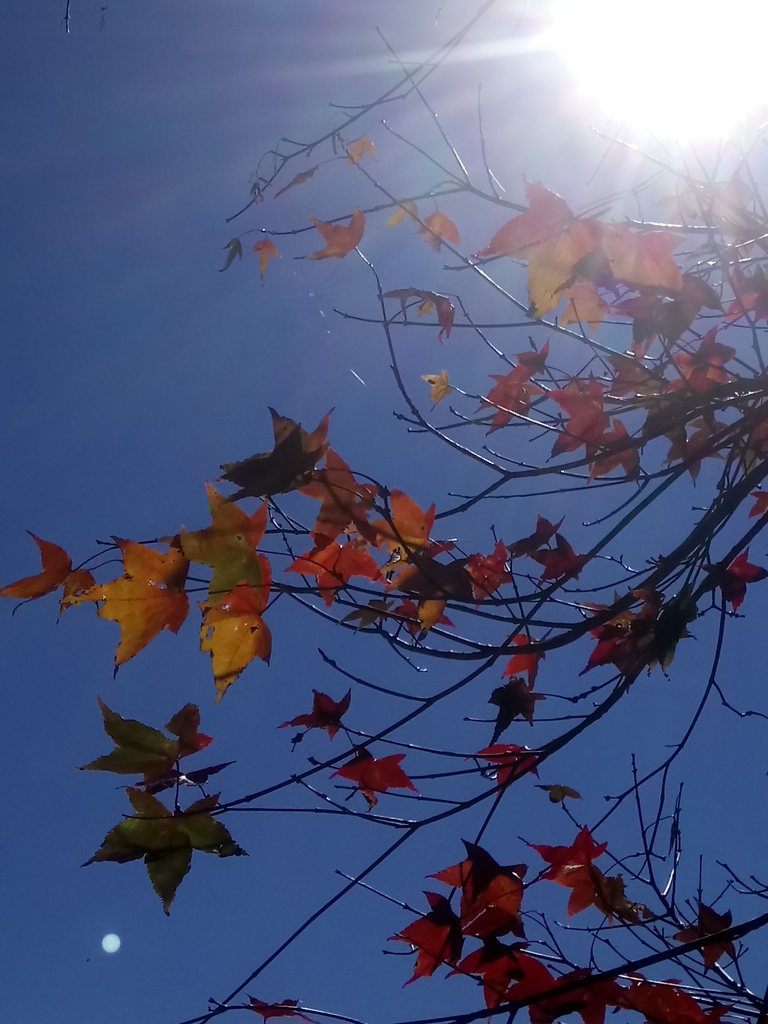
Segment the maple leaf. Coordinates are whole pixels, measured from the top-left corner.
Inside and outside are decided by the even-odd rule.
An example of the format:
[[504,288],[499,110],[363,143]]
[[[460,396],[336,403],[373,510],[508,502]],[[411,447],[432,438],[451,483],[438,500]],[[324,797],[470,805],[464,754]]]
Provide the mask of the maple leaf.
[[327,436],[330,412],[321,420],[314,432],[306,433],[299,424],[279,414],[270,407],[275,445],[270,452],[255,455],[243,461],[221,465],[222,478],[242,488],[237,493],[229,497],[228,501],[236,501],[246,497],[260,497],[288,492],[308,483],[312,471],[328,449]]
[[80,569],[78,570],[72,570],[66,577],[63,584],[63,589],[59,612],[59,618],[72,603],[71,599],[77,595],[81,594],[90,589],[96,585],[96,580],[89,570]]
[[[692,421],[686,426],[682,426],[664,435],[672,442],[666,459],[668,463],[681,459],[684,463],[694,482],[700,471],[702,460],[706,458],[722,459],[718,449],[724,442],[712,444],[712,437],[725,428],[727,425],[707,414],[707,417],[700,417]],[[694,432],[689,436],[686,428],[691,428]]]
[[322,502],[321,507],[311,534],[317,547],[322,547],[334,540],[352,526],[363,535],[375,541],[375,533],[368,527],[367,512],[372,506],[377,490],[374,485],[357,483],[348,465],[336,452],[329,448],[326,453],[326,461],[324,470],[315,470],[309,483],[301,488],[301,494]]
[[375,159],[375,148],[373,142],[366,134],[351,143],[347,150],[347,164],[352,165],[358,163],[362,156],[367,155],[372,159]]
[[464,840],[468,857],[461,862],[430,876],[452,887],[461,889],[460,920],[463,934],[483,939],[502,936],[511,932],[519,937],[525,937],[520,912],[524,889],[522,880],[526,872],[526,865],[500,866],[485,849]]
[[647,919],[653,915],[643,904],[630,902],[626,897],[624,882],[621,875],[606,877],[594,866],[590,864],[588,871],[593,890],[592,902],[595,906],[607,919],[610,924],[614,916],[630,924],[640,924],[641,915]]
[[474,597],[479,602],[492,595],[502,585],[509,582],[511,577],[507,569],[508,556],[506,547],[502,541],[497,541],[494,551],[490,555],[484,556],[477,554],[471,555],[467,562],[467,572],[471,578]]
[[735,351],[732,347],[723,345],[715,341],[717,328],[713,328],[702,339],[696,353],[681,352],[672,358],[682,377],[671,382],[669,390],[674,391],[688,386],[697,393],[704,393],[721,384],[728,383],[733,377],[723,369],[724,364],[734,358]]
[[[530,1024],[552,1024],[555,1020],[574,1012],[579,1013],[585,1024],[604,1024],[606,1005],[615,1006],[623,990],[613,981],[590,983],[590,969],[578,969],[555,979],[542,963],[520,952],[517,956],[518,965],[522,968],[522,980],[507,991],[507,997],[511,1000],[531,999],[537,995],[546,997],[536,999],[529,1007]],[[567,992],[559,994],[558,990],[567,986],[572,987],[574,982],[582,979],[585,983],[583,988],[572,988]]]
[[347,226],[332,224],[320,221],[310,216],[309,218],[326,243],[323,249],[310,254],[308,258],[312,260],[331,258],[342,258],[357,247],[363,236],[365,228],[365,215],[356,207]]
[[581,795],[577,791],[566,785],[557,784],[551,785],[538,785],[535,787],[547,792],[549,800],[553,803],[562,803],[566,798],[575,799],[581,799]]
[[274,242],[270,239],[263,239],[255,244],[251,251],[252,253],[259,252],[259,261],[260,277],[263,278],[267,268],[270,257],[281,259],[280,254]]
[[384,227],[391,227],[396,226],[402,222],[408,216],[415,220],[417,216],[417,204],[412,201],[404,201],[386,223]]
[[530,557],[543,566],[544,570],[540,578],[540,582],[559,579],[564,577],[578,579],[586,555],[577,555],[562,535],[556,534],[556,550],[546,549],[530,553]]
[[200,648],[203,653],[210,653],[218,704],[228,688],[255,657],[268,663],[271,655],[271,633],[262,616],[268,600],[268,581],[256,591],[246,583],[241,583],[211,607],[206,606],[200,634]]
[[634,979],[629,989],[620,989],[617,1004],[620,1008],[633,1010],[644,1015],[648,1024],[717,1024],[730,1007],[714,1006],[707,1014],[689,994],[672,983],[658,985],[641,978]]
[[282,187],[279,191],[275,193],[275,198],[276,198],[282,195],[292,188],[305,183],[310,180],[318,169],[320,165],[316,165],[315,167],[299,173],[286,185]]
[[538,183],[525,181],[524,186],[529,207],[526,211],[504,224],[493,237],[487,247],[474,255],[480,259],[495,256],[507,256],[519,258],[527,258],[525,254],[530,247],[538,245],[561,232],[574,220],[574,216],[567,204],[560,196]]
[[[418,595],[424,601],[435,601],[444,602],[448,599],[463,601],[470,601],[473,595],[472,578],[466,567],[468,558],[456,559],[446,564],[436,561],[427,549],[417,549],[409,555],[408,564],[397,572],[388,584],[388,590],[396,589],[408,594]],[[395,567],[403,563],[396,561]]]
[[192,562],[208,565],[214,569],[209,588],[208,600],[211,604],[230,593],[238,583],[245,582],[257,590],[266,584],[268,593],[271,572],[267,559],[256,553],[256,548],[263,538],[268,518],[268,507],[266,501],[250,516],[237,505],[225,498],[207,482],[206,489],[212,525],[198,531],[188,532],[182,527],[179,536],[179,545],[185,558]]
[[448,296],[439,293],[412,288],[396,289],[383,294],[382,298],[390,298],[399,299],[404,315],[408,298],[416,298],[422,301],[417,310],[417,316],[421,317],[436,310],[438,319],[441,329],[438,335],[438,340],[442,340],[443,336],[449,337],[453,326],[455,315],[455,309]]
[[72,570],[71,559],[65,550],[57,545],[40,538],[29,532],[38,547],[41,554],[42,572],[35,576],[24,578],[0,588],[0,596],[18,599],[35,599],[50,593],[63,584],[65,600],[90,587],[96,582],[88,570]]
[[528,261],[528,287],[530,304],[528,315],[535,319],[543,317],[560,303],[564,290],[574,281],[577,266],[591,254],[595,247],[595,232],[591,221],[574,220],[557,234],[526,251],[525,257]]
[[485,940],[483,946],[469,954],[462,960],[451,974],[476,975],[481,976],[486,1007],[493,1009],[507,999],[507,990],[512,979],[522,979],[525,975],[516,956],[521,944],[511,946],[501,943],[495,936]]
[[104,730],[115,743],[115,749],[84,766],[80,766],[78,770],[96,770],[128,775],[143,774],[145,783],[156,782],[167,777],[179,759],[204,749],[213,742],[213,738],[198,732],[200,718],[199,709],[196,705],[188,704],[177,713],[166,726],[167,730],[179,738],[170,740],[160,731],[135,720],[125,719],[110,709],[105,702],[98,698],[104,722]]
[[595,900],[595,887],[589,869],[593,861],[599,858],[607,848],[607,843],[596,845],[587,826],[580,830],[574,843],[570,847],[528,844],[551,866],[540,876],[572,890],[567,909],[568,918],[592,905]]
[[83,866],[106,861],[122,863],[143,859],[153,888],[163,902],[164,911],[167,915],[178,886],[190,869],[193,850],[215,854],[220,857],[241,856],[246,854],[233,840],[227,829],[210,813],[218,803],[218,796],[207,797],[197,801],[184,811],[173,814],[153,795],[134,788],[128,787],[127,794],[136,814],[122,821],[107,834],[100,848]]
[[540,387],[530,382],[531,370],[529,366],[522,362],[506,375],[490,375],[497,382],[480,405],[480,409],[490,406],[496,406],[497,411],[493,417],[489,434],[508,424],[514,415],[527,416],[532,398],[546,394]]
[[765,579],[768,575],[768,570],[751,564],[748,560],[749,548],[740,554],[723,570],[716,572],[717,583],[720,587],[725,601],[731,602],[735,612],[742,603],[746,595],[747,584]]
[[405,754],[390,755],[377,760],[364,748],[360,748],[352,759],[331,775],[331,778],[340,777],[356,783],[371,809],[378,803],[375,793],[383,793],[393,788],[406,789],[417,792],[416,788],[400,766]]
[[251,996],[249,998],[249,1008],[262,1016],[264,1020],[274,1017],[279,1017],[294,1016],[299,1017],[311,1024],[316,1024],[313,1020],[298,1009],[298,1000],[286,999],[279,1003],[268,1003]]
[[608,389],[608,395],[618,398],[628,394],[637,395],[657,395],[667,387],[666,382],[659,379],[648,369],[644,367],[639,357],[631,355],[608,356],[609,361],[616,371],[615,375]]
[[[639,472],[639,460],[638,451],[635,446],[628,446],[614,453],[607,451],[599,455],[595,455],[590,462],[590,481],[603,477],[613,470],[619,468],[623,469],[627,480],[637,479]],[[626,441],[629,435],[623,423],[619,420],[613,420],[613,429],[605,431],[599,439],[600,448],[608,448]]]
[[587,383],[575,379],[564,389],[550,392],[550,396],[570,417],[564,432],[559,435],[553,447],[552,454],[555,455],[576,450],[585,444],[588,451],[602,436],[609,424],[610,420],[603,410],[604,392],[599,382],[591,378]]
[[542,695],[533,693],[533,685],[524,681],[522,677],[514,676],[505,684],[494,689],[488,702],[499,708],[491,742],[495,743],[499,737],[511,724],[518,715],[532,725],[536,702],[547,699]]
[[757,491],[751,492],[751,496],[755,498],[755,503],[749,513],[748,518],[751,518],[764,515],[768,510],[768,492],[764,492],[759,490]]
[[313,707],[310,713],[301,715],[289,721],[282,724],[279,728],[303,726],[308,729],[317,728],[326,731],[331,741],[341,727],[341,719],[348,709],[351,701],[351,690],[337,703],[331,697],[314,689]]
[[[690,926],[682,930],[674,936],[675,940],[683,943],[694,942],[707,936],[715,934],[731,927],[732,923],[732,913],[728,911],[722,915],[718,914],[711,908],[699,901],[698,906],[698,917],[696,926]],[[700,951],[704,959],[705,969],[711,969],[724,954],[735,958],[735,950],[733,942],[727,940],[721,943],[711,943],[702,947]]]
[[98,584],[83,593],[73,595],[61,604],[77,605],[87,602],[102,602],[97,615],[120,624],[121,638],[114,657],[116,669],[138,653],[165,628],[177,633],[188,614],[189,602],[184,588],[189,565],[187,559],[175,548],[163,554],[133,541],[115,540],[122,553],[125,573],[122,577],[105,584]]
[[451,394],[453,389],[449,383],[447,371],[443,370],[439,375],[435,374],[422,375],[421,379],[430,385],[430,399],[435,405],[440,403],[442,399]]
[[638,236],[625,225],[612,223],[593,222],[598,233],[600,249],[608,261],[614,278],[634,287],[659,288],[674,293],[682,291],[683,283],[681,271],[674,261],[673,251],[680,243],[678,236],[668,231],[652,231]]
[[406,557],[410,551],[427,546],[429,535],[435,519],[436,507],[433,503],[425,513],[406,493],[394,488],[389,497],[389,504],[391,512],[391,522],[380,519],[370,524],[377,534],[377,547],[386,546],[393,556]]
[[418,636],[429,631],[434,625],[441,624],[454,629],[454,623],[443,613],[447,602],[433,599],[431,600],[422,600],[417,604],[409,600],[402,601],[400,605],[392,609],[391,616],[404,622],[405,627],[411,635]]
[[434,250],[439,252],[443,240],[455,245],[460,244],[460,237],[455,223],[446,215],[440,212],[435,212],[424,219],[423,224],[419,228],[419,233],[423,235],[425,240]]
[[316,576],[318,589],[327,607],[332,605],[337,590],[348,583],[353,576],[376,581],[380,576],[379,567],[368,553],[352,544],[339,545],[335,540],[321,548],[316,547],[297,557],[285,571],[299,573],[306,576]]
[[530,555],[549,542],[557,533],[564,519],[553,525],[541,515],[537,515],[537,522],[535,532],[528,536],[508,545],[510,559]]
[[236,258],[241,259],[243,254],[242,242],[237,236],[228,242],[224,248],[227,252],[224,266],[219,272],[224,272],[229,268]]
[[478,752],[474,756],[496,765],[495,779],[499,789],[496,799],[499,799],[503,791],[509,784],[528,772],[538,775],[536,756],[530,752],[529,748],[519,746],[515,744],[494,744]]
[[562,291],[559,297],[567,301],[567,307],[559,318],[560,327],[579,322],[586,323],[594,331],[609,311],[609,306],[598,294],[596,286],[590,282],[578,282],[574,285]]
[[[512,656],[508,662],[501,678],[511,677],[524,672],[528,675],[529,686],[532,690],[538,671],[538,662],[546,657],[546,653],[528,653],[521,651]],[[518,647],[528,647],[533,641],[525,635],[517,634],[512,641]]]
[[385,600],[372,600],[366,606],[359,608],[355,611],[348,614],[342,621],[358,621],[358,629],[364,628],[389,617],[391,603]]
[[450,904],[446,898],[436,893],[424,892],[431,909],[428,913],[389,939],[407,943],[419,951],[412,977],[404,985],[410,984],[419,978],[431,976],[442,964],[455,966],[461,955],[463,940],[459,919],[452,910]]

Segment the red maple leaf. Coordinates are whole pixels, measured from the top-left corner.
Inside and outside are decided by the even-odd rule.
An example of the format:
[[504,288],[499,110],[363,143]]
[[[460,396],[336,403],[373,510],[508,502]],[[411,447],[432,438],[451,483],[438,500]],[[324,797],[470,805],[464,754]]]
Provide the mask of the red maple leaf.
[[392,788],[407,789],[418,792],[412,782],[400,767],[400,763],[406,755],[402,754],[390,755],[377,760],[366,749],[361,748],[356,753],[353,759],[335,772],[330,778],[341,777],[356,783],[369,805],[369,809],[374,807],[378,802],[375,793],[383,793]]
[[419,950],[412,977],[404,984],[407,985],[422,977],[431,976],[437,968],[443,964],[455,966],[461,955],[463,940],[459,918],[452,911],[449,901],[441,895],[430,892],[424,893],[432,909],[425,916],[414,922],[399,933],[391,937],[389,941],[402,941]]
[[495,406],[498,411],[493,415],[489,434],[508,424],[515,414],[526,416],[532,399],[545,393],[541,388],[530,382],[531,370],[526,364],[521,363],[506,375],[490,375],[497,382],[480,405],[480,409]]
[[537,768],[537,758],[527,747],[511,744],[494,744],[478,752],[475,756],[498,766],[495,777],[499,788],[498,799],[505,788],[514,780],[529,772],[538,775]]
[[530,553],[530,557],[543,566],[544,570],[539,581],[560,579],[562,577],[571,577],[578,580],[585,556],[576,554],[562,535],[556,534],[556,550],[547,549]]
[[725,601],[732,602],[734,611],[742,604],[746,594],[747,584],[764,579],[768,576],[768,570],[751,564],[748,560],[749,549],[748,548],[732,561],[728,567],[715,573]]
[[492,1009],[508,998],[507,992],[510,982],[514,979],[523,979],[524,972],[519,963],[517,955],[518,946],[507,946],[495,938],[485,939],[483,946],[466,956],[451,974],[478,975],[482,978],[484,996],[487,1008]]
[[261,1015],[265,1020],[272,1017],[278,1017],[295,1016],[300,1017],[311,1024],[316,1024],[310,1017],[307,1016],[298,1009],[298,1001],[286,999],[279,1003],[270,1004],[250,996],[250,1009]]
[[[590,971],[586,969],[576,970],[555,979],[546,967],[532,957],[519,953],[517,959],[523,975],[522,979],[507,992],[507,998],[511,1000],[529,999],[539,994],[547,996],[537,1000],[528,1007],[531,1024],[551,1024],[557,1019],[574,1012],[579,1013],[585,1024],[603,1024],[606,1005],[615,1006],[623,990],[613,981],[590,983]],[[559,995],[558,990],[581,979],[585,981],[584,989],[575,988]]]
[[751,509],[748,517],[750,518],[764,515],[768,510],[768,491],[764,492],[759,490],[757,491],[751,492],[751,496],[755,498],[755,503]]
[[607,848],[607,843],[595,844],[589,829],[585,826],[579,833],[573,844],[569,847],[529,844],[551,866],[541,877],[573,890],[566,910],[569,918],[594,903],[594,883],[589,870],[591,863],[602,855]]
[[688,993],[676,987],[673,983],[657,984],[641,979],[633,981],[630,988],[620,990],[617,1005],[624,1009],[634,1010],[644,1015],[649,1024],[717,1024],[730,1007],[716,1005],[707,1014],[702,1008]]
[[524,890],[522,880],[526,872],[526,865],[500,866],[490,854],[480,847],[464,841],[468,858],[431,876],[452,887],[461,889],[460,920],[464,935],[485,939],[502,936],[511,932],[519,937],[524,937],[524,928],[519,914]]
[[[501,678],[511,677],[523,673],[527,673],[530,687],[534,685],[538,669],[538,662],[546,657],[545,653],[528,653],[523,650],[511,656]],[[518,633],[513,640],[516,646],[525,648],[533,642],[529,637]]]
[[554,525],[540,515],[537,515],[537,522],[535,532],[528,536],[508,545],[510,559],[529,555],[543,546],[555,535],[562,524],[563,519]]
[[316,547],[297,558],[285,571],[317,577],[317,584],[325,604],[330,607],[333,602],[336,591],[348,582],[354,575],[376,581],[380,575],[379,567],[367,552],[358,548],[353,544],[340,545],[334,541],[321,548]]
[[[694,941],[732,927],[732,915],[730,911],[720,915],[711,908],[699,901],[698,920],[696,926],[691,926],[682,930],[673,937],[678,941],[685,943]],[[700,951],[704,959],[705,969],[711,969],[724,954],[734,958],[735,950],[733,942],[726,941],[703,946]]]
[[503,584],[509,582],[511,577],[507,569],[507,549],[502,541],[498,541],[492,554],[487,556],[474,554],[469,557],[466,568],[472,580],[472,588],[475,599],[480,602],[491,595]]
[[717,328],[713,328],[702,339],[695,353],[681,352],[672,358],[681,376],[670,384],[669,391],[674,392],[687,386],[697,393],[702,393],[732,380],[731,376],[722,366],[733,358],[736,350],[731,347],[723,345],[715,341]]
[[323,502],[311,535],[317,548],[322,548],[352,526],[371,541],[375,540],[375,532],[368,527],[367,512],[372,506],[377,489],[374,485],[358,483],[344,460],[329,448],[326,453],[325,469],[313,471],[310,483],[300,489],[300,493]]
[[625,425],[619,420],[613,420],[613,429],[605,432],[599,439],[600,448],[609,449],[614,446],[620,449],[614,452],[605,451],[595,455],[591,461],[589,480],[593,480],[604,476],[616,468],[623,468],[627,480],[635,480],[639,474],[639,460],[637,447],[631,443],[625,444],[628,434]]
[[609,425],[609,418],[603,411],[604,390],[598,381],[591,379],[586,383],[576,380],[571,382],[567,388],[551,392],[550,396],[564,411],[570,417],[565,430],[557,437],[551,454],[555,455],[576,450],[584,444],[589,449],[600,439]]
[[325,730],[331,740],[341,727],[341,719],[350,706],[351,696],[351,690],[337,703],[331,697],[314,689],[313,707],[311,713],[301,715],[283,724],[278,728],[304,726],[308,729],[316,728]]

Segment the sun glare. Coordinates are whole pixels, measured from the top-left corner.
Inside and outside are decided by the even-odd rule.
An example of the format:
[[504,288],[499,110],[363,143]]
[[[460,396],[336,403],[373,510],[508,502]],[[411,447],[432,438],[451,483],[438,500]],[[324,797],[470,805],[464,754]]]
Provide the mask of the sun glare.
[[561,52],[582,88],[601,103],[607,113],[638,124],[660,137],[686,139],[714,137],[730,133],[744,118],[758,113],[768,100],[768,75],[764,55],[768,26],[768,0],[563,0],[556,0],[553,22],[554,46]]

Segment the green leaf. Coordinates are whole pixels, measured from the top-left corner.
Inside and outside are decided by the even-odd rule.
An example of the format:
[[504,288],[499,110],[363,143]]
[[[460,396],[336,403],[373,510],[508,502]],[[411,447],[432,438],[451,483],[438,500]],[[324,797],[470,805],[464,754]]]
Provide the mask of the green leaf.
[[236,237],[231,239],[224,248],[227,250],[227,254],[224,267],[222,268],[220,272],[226,271],[236,258],[242,258],[243,252],[242,244],[239,238]]
[[191,867],[192,849],[187,847],[169,853],[153,854],[147,854],[145,861],[147,870],[153,889],[162,900],[164,912],[168,915],[171,904],[175,896],[177,888]]

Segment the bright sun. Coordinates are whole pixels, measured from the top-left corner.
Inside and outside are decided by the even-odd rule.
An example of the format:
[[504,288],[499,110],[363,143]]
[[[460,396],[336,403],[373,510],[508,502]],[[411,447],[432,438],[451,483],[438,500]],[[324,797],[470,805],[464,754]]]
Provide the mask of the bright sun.
[[718,136],[729,132],[747,115],[756,113],[768,102],[768,67],[764,56],[768,32],[768,0],[560,0],[556,0],[553,24],[554,45],[561,51],[579,82],[613,115],[642,125],[655,134],[668,138],[692,139]]

